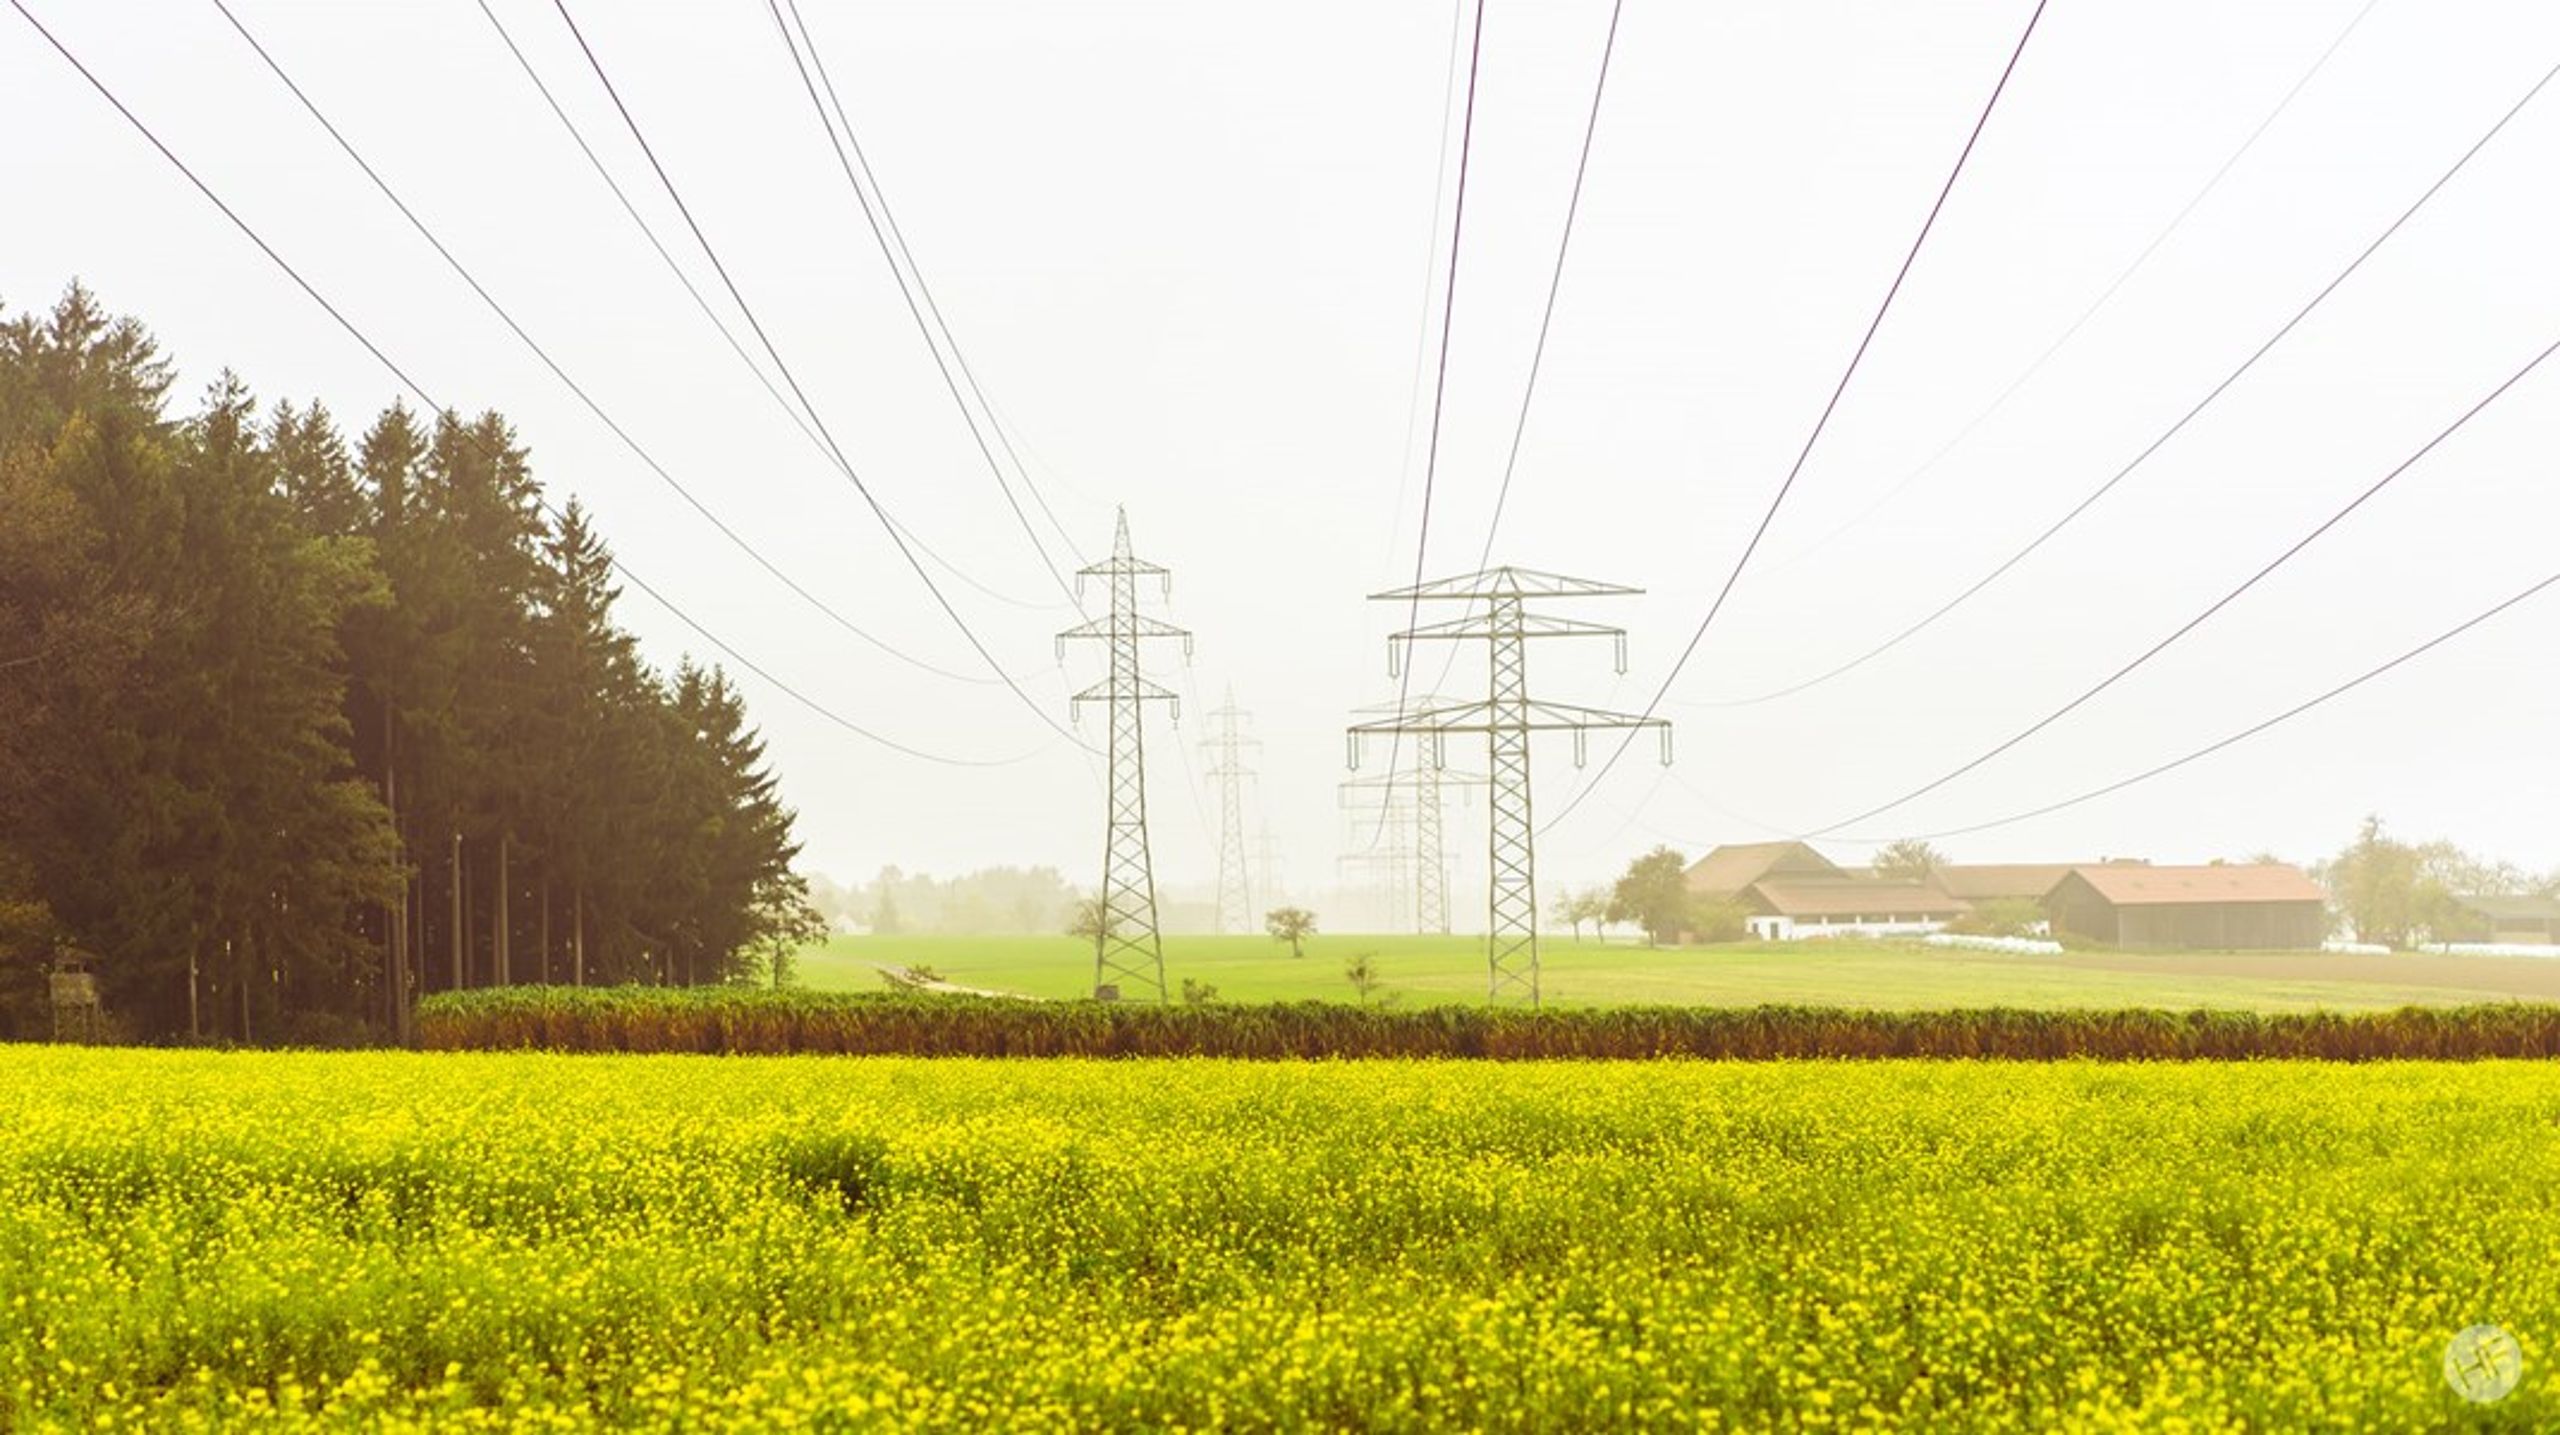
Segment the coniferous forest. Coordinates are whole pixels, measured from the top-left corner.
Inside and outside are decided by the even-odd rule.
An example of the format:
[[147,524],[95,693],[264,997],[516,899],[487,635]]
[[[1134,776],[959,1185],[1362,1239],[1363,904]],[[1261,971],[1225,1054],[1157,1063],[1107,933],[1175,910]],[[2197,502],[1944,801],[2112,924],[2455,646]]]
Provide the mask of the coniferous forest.
[[94,973],[111,1021],[134,1038],[313,1043],[406,1037],[410,999],[435,991],[528,982],[702,984],[770,978],[811,926],[792,828],[739,693],[717,668],[652,669],[617,623],[609,552],[576,502],[545,507],[521,440],[500,415],[426,414],[394,403],[356,431],[317,403],[265,402],[227,371],[190,406],[171,400],[172,368],[144,328],[75,285],[48,313],[0,311],[0,1029],[39,1035],[47,973],[67,957]]

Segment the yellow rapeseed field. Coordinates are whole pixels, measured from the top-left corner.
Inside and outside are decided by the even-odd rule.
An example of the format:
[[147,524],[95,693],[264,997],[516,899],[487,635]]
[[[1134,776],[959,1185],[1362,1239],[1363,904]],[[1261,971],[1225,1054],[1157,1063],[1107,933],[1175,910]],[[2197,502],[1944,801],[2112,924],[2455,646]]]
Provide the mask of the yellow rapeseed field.
[[[1231,1063],[369,1054],[189,1054],[0,1047],[0,1428],[763,1429],[1185,1427],[2531,1429],[2560,1423],[2545,1354],[2560,1331],[2560,1068],[2534,1064],[2235,1065]],[[2445,1380],[2447,1341],[2484,1322],[2521,1341],[2524,1379],[2500,1401],[2467,1404]]]

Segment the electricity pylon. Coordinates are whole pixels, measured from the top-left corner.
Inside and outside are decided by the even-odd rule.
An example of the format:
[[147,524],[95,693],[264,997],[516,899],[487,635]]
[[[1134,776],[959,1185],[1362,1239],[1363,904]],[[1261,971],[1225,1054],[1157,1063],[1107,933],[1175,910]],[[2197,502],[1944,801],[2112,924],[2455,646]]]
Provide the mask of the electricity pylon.
[[1170,570],[1133,557],[1125,509],[1118,514],[1111,558],[1077,572],[1079,598],[1088,576],[1109,580],[1110,612],[1057,635],[1061,659],[1069,639],[1099,639],[1108,643],[1109,664],[1106,678],[1070,698],[1071,715],[1080,714],[1084,702],[1103,702],[1107,707],[1109,776],[1106,845],[1096,949],[1095,998],[1117,1001],[1123,984],[1151,988],[1157,1002],[1167,1000],[1146,820],[1142,707],[1149,701],[1165,701],[1178,724],[1179,700],[1173,691],[1145,679],[1139,663],[1142,639],[1181,637],[1187,662],[1192,649],[1189,632],[1139,612],[1138,579],[1157,578],[1162,596],[1170,598]]
[[[1445,793],[1448,788],[1482,786],[1488,781],[1483,774],[1449,770],[1437,743],[1417,740],[1412,765],[1403,772],[1347,780],[1341,783],[1346,808],[1378,815],[1380,820],[1371,833],[1373,842],[1393,829],[1399,838],[1410,837],[1404,848],[1391,850],[1385,859],[1407,862],[1416,933],[1445,935],[1452,931],[1448,859],[1444,836]],[[1424,709],[1437,704],[1437,698],[1420,698],[1416,704]],[[1367,712],[1392,713],[1391,704]]]
[[1218,930],[1224,933],[1251,933],[1254,929],[1251,878],[1244,837],[1243,784],[1254,773],[1244,765],[1244,751],[1261,745],[1244,731],[1251,715],[1236,707],[1231,686],[1221,707],[1208,714],[1216,727],[1203,745],[1215,756],[1207,774],[1218,782],[1221,812],[1217,914]]
[[1426,704],[1348,728],[1349,759],[1356,770],[1366,736],[1409,733],[1435,754],[1450,733],[1486,735],[1490,786],[1489,1000],[1522,995],[1534,1006],[1540,995],[1529,735],[1536,731],[1572,731],[1576,766],[1584,764],[1589,731],[1653,728],[1660,732],[1662,762],[1672,760],[1668,720],[1534,700],[1529,693],[1526,656],[1532,638],[1607,637],[1614,639],[1617,671],[1626,672],[1624,630],[1579,619],[1529,612],[1531,600],[1635,595],[1642,590],[1506,566],[1373,595],[1379,601],[1453,600],[1485,605],[1483,611],[1389,635],[1389,675],[1398,674],[1412,642],[1485,640],[1489,650],[1489,697],[1480,703]]
[[1339,803],[1357,842],[1365,833],[1368,847],[1346,852],[1337,859],[1338,878],[1348,887],[1376,895],[1381,931],[1404,932],[1416,913],[1415,820],[1413,789],[1410,781],[1391,786],[1382,778],[1352,779],[1339,784]]
[[1450,928],[1448,873],[1443,838],[1443,765],[1437,743],[1421,742],[1415,769],[1417,931],[1422,934],[1448,935]]
[[1288,901],[1288,887],[1276,840],[1266,819],[1259,827],[1256,840],[1256,859],[1253,869],[1260,874],[1265,900],[1274,906],[1286,905]]

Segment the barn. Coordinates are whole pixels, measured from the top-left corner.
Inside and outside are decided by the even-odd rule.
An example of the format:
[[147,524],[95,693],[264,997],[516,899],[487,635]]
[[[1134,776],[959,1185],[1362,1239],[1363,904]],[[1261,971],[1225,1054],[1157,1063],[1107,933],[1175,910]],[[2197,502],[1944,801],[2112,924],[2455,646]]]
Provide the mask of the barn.
[[1800,840],[1748,844],[1727,844],[1709,851],[1685,871],[1687,890],[1700,899],[1740,902],[1745,889],[1768,877],[1835,878],[1846,876],[1837,865]]
[[2078,865],[2066,863],[2017,863],[2009,864],[1944,864],[1931,869],[1931,877],[1950,895],[1969,903],[2000,901],[2039,902]]
[[1764,940],[1788,940],[1832,936],[1909,936],[1937,932],[1968,908],[1932,880],[1902,880],[1841,874],[1767,877],[1748,886],[1737,899],[1749,914],[1747,925],[1754,936]]
[[2240,949],[2312,949],[2321,946],[2331,925],[2325,890],[2299,869],[2286,864],[2221,864],[2202,866],[2103,864],[2073,868],[2046,896],[2045,905],[2055,931],[2122,947]]
[[2560,945],[2560,900],[2547,897],[2500,895],[2480,895],[2455,897],[2459,927],[2452,940],[2513,945]]

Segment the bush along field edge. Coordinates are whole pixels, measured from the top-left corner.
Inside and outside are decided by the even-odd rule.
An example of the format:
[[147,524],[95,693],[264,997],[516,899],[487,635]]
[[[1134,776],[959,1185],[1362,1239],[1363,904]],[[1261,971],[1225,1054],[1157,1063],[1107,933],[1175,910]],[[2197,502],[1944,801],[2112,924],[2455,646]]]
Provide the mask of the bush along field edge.
[[437,994],[419,1004],[419,1044],[427,1050],[1125,1058],[1196,1057],[1266,1060],[1440,1058],[1496,1060],[1693,1058],[1733,1060],[1992,1059],[2025,1061],[2462,1060],[2560,1057],[2560,1004],[2510,1003],[2355,1012],[2125,1009],[1898,1011],[1786,1006],[1544,1009],[1470,1007],[1378,1008],[1318,1002],[1194,1006],[1033,1002],[955,995],[651,988],[515,988]]

